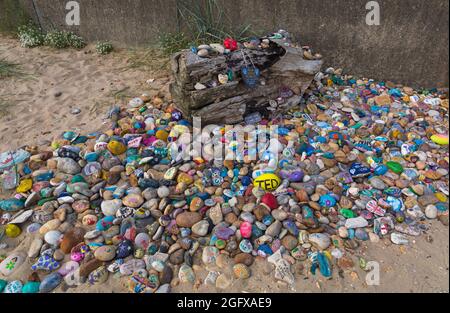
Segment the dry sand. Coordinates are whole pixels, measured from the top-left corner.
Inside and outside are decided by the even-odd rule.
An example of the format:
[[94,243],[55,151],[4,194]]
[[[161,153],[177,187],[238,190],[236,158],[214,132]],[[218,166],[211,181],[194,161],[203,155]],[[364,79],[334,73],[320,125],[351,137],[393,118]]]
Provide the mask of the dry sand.
[[[110,105],[121,101],[121,96],[129,97],[143,93],[167,95],[168,79],[167,73],[159,70],[153,71],[143,68],[122,70],[131,64],[129,51],[122,50],[107,56],[98,56],[91,46],[80,51],[72,50],[64,50],[60,51],[47,48],[39,48],[31,49],[21,48],[16,40],[0,37],[0,56],[21,64],[24,70],[33,77],[25,79],[8,78],[0,81],[0,98],[6,99],[9,104],[7,112],[0,111],[0,151],[17,148],[25,144],[46,145],[63,132],[69,130],[88,132],[100,130],[106,127],[103,119]],[[267,274],[269,267],[265,260],[257,260],[251,268],[252,276],[247,281],[234,280],[227,292],[260,292],[264,293],[289,292],[449,292],[449,237],[448,228],[437,221],[432,221],[429,233],[418,238],[412,238],[409,246],[395,246],[387,238],[377,243],[363,243],[360,248],[351,255],[356,266],[339,274],[335,265],[332,280],[326,280],[318,274],[314,276],[299,264],[293,267],[296,277],[296,284],[291,287],[276,282],[272,274]],[[107,282],[99,286],[82,285],[74,289],[69,289],[70,292],[127,292],[126,279],[111,275]],[[365,282],[365,272],[358,267],[358,259],[361,255],[368,261],[380,262],[380,286],[368,286]],[[8,239],[9,249],[0,250],[0,254],[8,254],[12,251],[27,251],[32,239],[23,234],[15,239]],[[221,292],[214,287],[203,284],[194,286],[183,284],[173,288],[173,292]],[[24,281],[31,272],[31,260],[27,260],[8,280],[17,279]],[[198,279],[203,280],[208,272],[202,265],[200,259],[196,257],[194,268]],[[81,109],[81,114],[74,115],[69,112],[74,108]],[[148,84],[146,80],[156,78],[155,82]],[[55,97],[56,92],[62,92],[61,96]],[[60,287],[55,292],[62,292]]]

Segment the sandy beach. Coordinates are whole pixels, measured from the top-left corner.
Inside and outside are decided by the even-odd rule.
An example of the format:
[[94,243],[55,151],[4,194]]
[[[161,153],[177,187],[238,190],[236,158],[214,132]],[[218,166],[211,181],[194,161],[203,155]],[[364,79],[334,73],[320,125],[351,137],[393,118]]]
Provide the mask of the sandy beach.
[[[152,71],[147,68],[130,68],[130,50],[120,49],[107,56],[99,56],[91,45],[79,51],[71,49],[57,50],[46,47],[30,49],[20,47],[19,42],[13,38],[0,37],[0,57],[20,64],[27,76],[20,78],[7,78],[0,81],[0,98],[3,104],[0,113],[0,152],[16,149],[25,145],[47,146],[64,131],[87,133],[104,130],[110,125],[104,117],[112,104],[125,104],[132,97],[145,93],[169,100],[168,84],[170,77],[167,70],[159,69]],[[327,280],[319,275],[314,276],[305,268],[297,263],[294,267],[296,282],[292,288],[273,279],[273,270],[265,260],[257,258],[251,268],[252,276],[247,280],[233,280],[228,292],[297,292],[301,293],[318,292],[330,292],[334,293],[349,292],[449,292],[449,238],[448,227],[437,220],[426,222],[430,229],[427,234],[412,239],[408,246],[395,246],[387,238],[377,243],[365,242],[356,250],[348,254],[354,262],[354,266],[340,272],[335,266],[332,280]],[[213,267],[206,269],[198,257],[194,262],[194,269],[199,283],[194,285],[174,284],[172,292],[222,292],[213,286],[200,283],[207,276],[208,270],[227,273],[232,278],[232,271]],[[105,284],[92,286],[87,283],[69,290],[69,292],[128,292],[125,279],[111,274]],[[362,257],[367,261],[377,261],[380,265],[380,284],[376,286],[367,286],[365,277],[367,273],[358,266],[358,257]],[[28,251],[32,238],[23,234],[17,238],[5,240],[9,248],[0,250],[0,254],[7,254],[13,251]],[[31,272],[29,259],[8,279],[25,279]],[[54,292],[63,292],[59,286]],[[75,109],[80,112],[73,115]]]

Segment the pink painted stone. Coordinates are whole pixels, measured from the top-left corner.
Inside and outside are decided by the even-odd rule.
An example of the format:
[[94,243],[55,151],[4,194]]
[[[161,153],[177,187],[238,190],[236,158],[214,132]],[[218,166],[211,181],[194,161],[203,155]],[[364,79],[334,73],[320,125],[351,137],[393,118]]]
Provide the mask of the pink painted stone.
[[36,192],[40,192],[41,189],[46,188],[50,186],[50,183],[47,181],[40,181],[42,182],[37,182],[33,184],[32,191]]
[[58,273],[62,275],[63,276],[65,276],[70,273],[74,271],[79,267],[79,263],[78,263],[74,261],[69,261],[65,263],[64,263],[58,271]]
[[249,238],[251,237],[252,229],[252,224],[246,221],[242,223],[241,222],[240,228],[240,232],[243,238]]

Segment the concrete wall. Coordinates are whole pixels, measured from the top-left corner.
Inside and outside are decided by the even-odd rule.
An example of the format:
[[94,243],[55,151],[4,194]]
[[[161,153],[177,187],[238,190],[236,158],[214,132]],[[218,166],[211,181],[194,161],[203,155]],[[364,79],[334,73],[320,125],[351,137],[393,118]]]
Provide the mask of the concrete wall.
[[[301,43],[310,45],[325,56],[326,65],[343,68],[348,72],[356,75],[388,80],[423,87],[448,87],[449,79],[449,0],[377,0],[381,7],[381,26],[368,26],[365,22],[367,0],[219,0],[233,24],[251,24],[255,30],[267,32],[283,28],[298,36]],[[27,9],[32,17],[39,17],[39,21],[46,30],[52,27],[71,29],[92,41],[106,39],[129,45],[140,45],[155,44],[159,33],[176,31],[184,28],[177,16],[177,3],[184,0],[78,0],[81,8],[81,26],[65,26],[66,0],[34,0],[34,8],[32,0],[19,0]]]

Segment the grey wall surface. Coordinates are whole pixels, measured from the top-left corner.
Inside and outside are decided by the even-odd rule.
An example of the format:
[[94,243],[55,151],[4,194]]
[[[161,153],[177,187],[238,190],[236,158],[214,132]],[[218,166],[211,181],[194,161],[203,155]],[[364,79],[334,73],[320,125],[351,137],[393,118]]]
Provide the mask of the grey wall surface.
[[[449,0],[377,0],[381,8],[381,26],[366,26],[366,0],[220,0],[231,22],[235,24],[251,24],[255,30],[267,32],[283,28],[296,35],[302,44],[311,46],[324,55],[326,65],[344,68],[346,72],[360,76],[386,80],[423,87],[449,87]],[[177,16],[177,3],[183,0],[78,0],[81,10],[81,26],[65,26],[66,0],[19,0],[31,15],[37,19],[46,30],[52,27],[70,29],[91,41],[102,40],[110,40],[126,45],[142,45],[155,44],[159,33],[176,31],[184,28]]]

